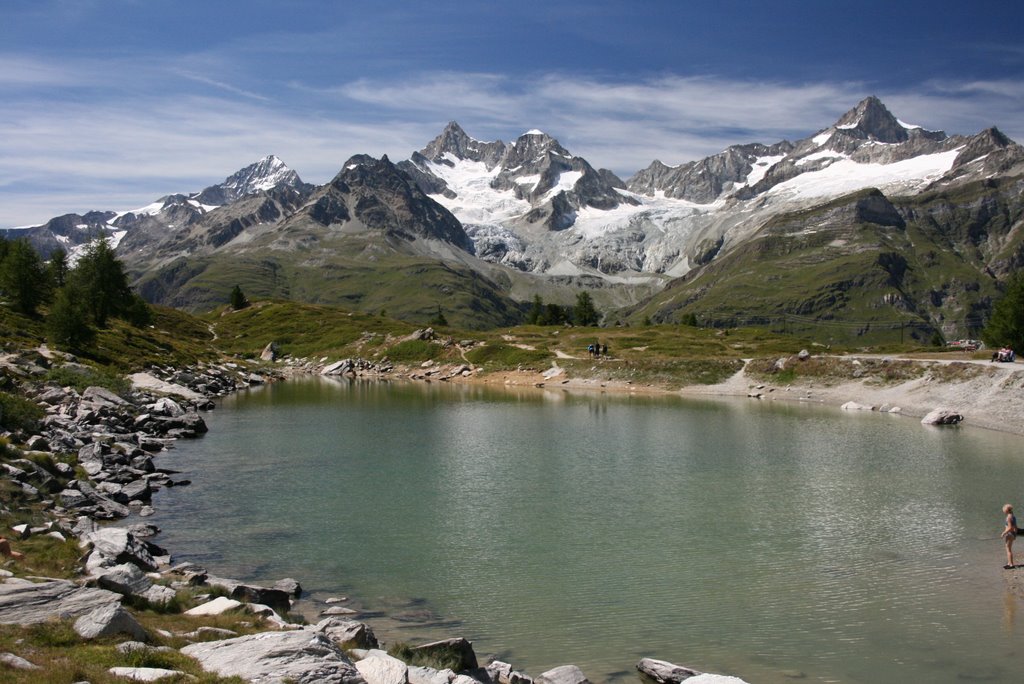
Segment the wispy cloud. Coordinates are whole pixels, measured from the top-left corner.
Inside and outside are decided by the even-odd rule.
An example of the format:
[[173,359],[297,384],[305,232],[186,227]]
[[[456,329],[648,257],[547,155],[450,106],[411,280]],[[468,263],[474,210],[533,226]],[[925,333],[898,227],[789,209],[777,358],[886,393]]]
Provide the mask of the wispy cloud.
[[177,75],[189,80],[211,86],[217,89],[246,98],[260,101],[269,102],[270,98],[218,80],[199,74],[193,73],[180,69],[176,69],[172,71]]

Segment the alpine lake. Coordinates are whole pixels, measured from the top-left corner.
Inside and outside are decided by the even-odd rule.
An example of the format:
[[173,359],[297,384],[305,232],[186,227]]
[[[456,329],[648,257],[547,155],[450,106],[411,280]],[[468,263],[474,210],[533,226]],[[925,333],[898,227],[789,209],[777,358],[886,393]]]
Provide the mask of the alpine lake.
[[157,542],[171,549],[175,562],[193,561],[217,575],[261,583],[294,576],[309,594],[300,602],[313,622],[326,597],[344,597],[385,643],[462,636],[472,640],[482,665],[494,656],[533,676],[558,665],[577,664],[593,682],[639,681],[634,665],[645,656],[758,682],[1019,682],[1024,676],[1024,601],[1011,595],[1003,580],[1002,504],[1024,504],[1024,441],[1018,436],[969,428],[932,428],[906,417],[755,400],[708,400],[423,383],[369,382],[306,377],[228,396],[206,419],[211,431],[199,440],[180,441],[157,461],[193,483],[155,496]]

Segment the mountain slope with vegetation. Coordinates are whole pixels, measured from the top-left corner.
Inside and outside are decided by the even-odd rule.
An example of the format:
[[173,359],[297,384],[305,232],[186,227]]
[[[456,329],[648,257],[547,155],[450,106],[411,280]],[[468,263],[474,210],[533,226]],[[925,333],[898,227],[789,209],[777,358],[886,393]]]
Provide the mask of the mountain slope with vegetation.
[[820,339],[861,339],[867,342],[903,333],[925,344],[937,335],[943,338],[977,337],[991,312],[992,303],[1002,294],[1006,278],[1024,263],[1024,176],[971,182],[910,197],[888,198],[876,189],[868,189],[807,210],[774,217],[747,240],[691,274],[677,280],[633,313],[634,320],[644,316],[666,322],[697,319],[702,324],[722,326],[746,322],[802,330]]

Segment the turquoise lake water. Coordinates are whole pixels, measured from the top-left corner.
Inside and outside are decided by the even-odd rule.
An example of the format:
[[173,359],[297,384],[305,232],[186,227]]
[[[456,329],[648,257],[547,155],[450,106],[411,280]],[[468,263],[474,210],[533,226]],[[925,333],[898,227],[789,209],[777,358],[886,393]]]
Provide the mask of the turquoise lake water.
[[1024,456],[1021,437],[964,428],[928,428],[909,418],[757,401],[705,401],[426,384],[370,383],[310,379],[281,383],[229,397],[206,418],[212,431],[198,441],[183,441],[157,461],[194,482],[156,495],[153,521],[164,529],[157,542],[219,575],[261,581],[295,576],[315,600],[348,595],[387,641],[459,635],[472,639],[479,655],[495,655],[534,676],[558,664],[577,663],[592,681],[635,680],[634,664],[645,655],[758,682],[1024,682],[1024,603],[1009,594],[1002,580],[1001,504],[1024,502]]

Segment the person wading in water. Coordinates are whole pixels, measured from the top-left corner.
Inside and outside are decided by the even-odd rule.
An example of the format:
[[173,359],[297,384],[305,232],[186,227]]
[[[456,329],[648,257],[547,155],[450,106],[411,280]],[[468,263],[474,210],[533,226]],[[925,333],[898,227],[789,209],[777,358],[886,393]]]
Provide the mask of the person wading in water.
[[1015,567],[1012,547],[1017,534],[1017,525],[1016,518],[1013,512],[1013,507],[1009,504],[1005,504],[1001,511],[1006,515],[1004,531],[1001,536],[1006,546],[1007,560],[1007,564],[1003,569],[1012,569]]

